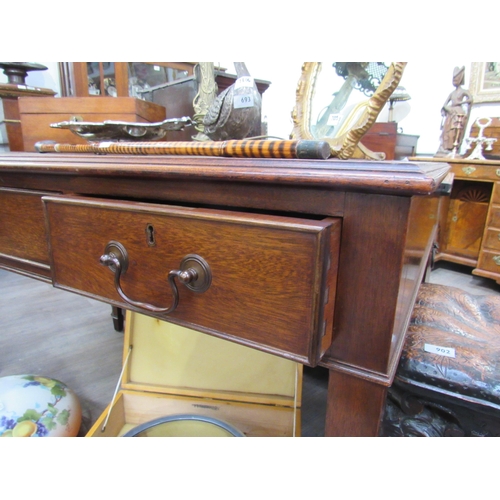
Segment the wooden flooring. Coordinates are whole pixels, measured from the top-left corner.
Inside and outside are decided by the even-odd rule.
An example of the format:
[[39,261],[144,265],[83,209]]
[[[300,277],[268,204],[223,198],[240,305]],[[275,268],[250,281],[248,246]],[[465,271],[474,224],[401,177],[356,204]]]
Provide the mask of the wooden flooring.
[[[123,334],[114,330],[110,306],[78,295],[56,289],[49,284],[8,272],[0,269],[0,376],[28,373],[43,375],[61,380],[73,389],[81,400],[83,411],[83,421],[80,435],[84,435],[112,398],[121,371],[123,340]],[[323,435],[327,385],[327,371],[321,368],[312,369],[305,367],[304,374],[302,416],[302,435],[308,437]],[[500,287],[491,280],[473,276],[468,268],[440,262],[430,276],[430,281],[460,288],[477,295],[500,293]]]

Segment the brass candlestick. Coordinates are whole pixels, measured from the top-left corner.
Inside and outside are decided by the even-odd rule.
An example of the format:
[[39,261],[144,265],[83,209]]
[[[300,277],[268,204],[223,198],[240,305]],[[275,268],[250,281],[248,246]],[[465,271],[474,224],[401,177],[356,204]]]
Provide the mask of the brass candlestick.
[[491,118],[478,118],[475,123],[479,129],[478,136],[475,138],[470,137],[466,139],[467,150],[471,148],[473,143],[477,143],[475,147],[471,154],[466,159],[471,159],[485,160],[485,159],[482,153],[483,149],[483,146],[485,146],[485,150],[490,151],[492,150],[493,144],[498,139],[494,138],[483,137],[483,133],[484,129],[490,125],[492,121]]

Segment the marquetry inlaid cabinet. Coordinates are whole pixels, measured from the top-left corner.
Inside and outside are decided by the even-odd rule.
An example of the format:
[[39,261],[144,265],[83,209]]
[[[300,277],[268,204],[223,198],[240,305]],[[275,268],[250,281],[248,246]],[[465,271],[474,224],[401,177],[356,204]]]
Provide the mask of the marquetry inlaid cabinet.
[[473,267],[473,274],[493,279],[500,284],[500,161],[488,160],[471,160],[460,158],[451,159],[435,158],[421,158],[426,161],[447,161],[451,167],[454,176],[453,187],[449,198],[444,196],[440,201],[440,212],[439,229],[437,242],[438,248],[435,260],[443,260]]

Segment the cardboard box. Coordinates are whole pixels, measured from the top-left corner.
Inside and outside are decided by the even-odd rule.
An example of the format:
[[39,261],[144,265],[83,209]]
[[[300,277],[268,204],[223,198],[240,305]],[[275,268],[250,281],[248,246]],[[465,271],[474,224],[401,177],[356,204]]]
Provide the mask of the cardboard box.
[[49,124],[72,120],[78,116],[84,121],[100,123],[107,120],[147,123],[162,122],[166,117],[165,107],[135,98],[127,97],[66,97],[62,98],[46,97],[20,97],[18,101],[22,133],[24,151],[35,151],[34,144],[42,140],[52,140],[60,143],[79,144],[86,144],[87,141],[69,130],[51,128]]
[[300,413],[302,386],[302,364],[262,352],[137,313],[127,311],[126,316],[124,348],[124,369],[120,391],[88,433],[87,437],[108,437],[121,436],[138,425],[166,415],[186,414],[202,415],[224,421],[247,436],[300,436]]

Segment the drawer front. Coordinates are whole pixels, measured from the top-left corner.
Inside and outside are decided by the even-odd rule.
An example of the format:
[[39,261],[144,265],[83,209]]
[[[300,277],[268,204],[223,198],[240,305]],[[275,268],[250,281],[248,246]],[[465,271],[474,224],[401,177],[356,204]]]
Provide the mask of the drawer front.
[[500,182],[495,182],[493,186],[493,192],[492,194],[491,203],[495,204],[500,205]]
[[456,178],[463,179],[470,179],[487,180],[496,181],[500,180],[500,170],[497,166],[474,164],[451,164],[453,172]]
[[496,205],[492,205],[490,209],[490,213],[488,222],[488,226],[489,226],[500,229],[500,206]]
[[486,232],[485,236],[483,240],[483,247],[489,249],[500,252],[500,229],[488,228]]
[[[334,300],[341,219],[314,220],[166,206],[80,198],[48,197],[44,199],[48,223],[54,286],[76,291],[126,308],[154,316],[308,364],[316,364],[321,354],[330,344]],[[139,303],[158,308],[169,308],[173,302],[173,288],[168,278],[170,271],[179,271],[184,257],[194,255],[200,257],[208,268],[209,284],[207,291],[196,291],[182,284],[179,277],[173,280],[177,287],[179,300],[176,309],[168,314],[145,310]],[[100,260],[109,241],[118,242],[128,253],[128,267],[120,276],[119,285],[127,299],[118,293],[112,268],[101,265]]]
[[483,250],[480,255],[479,261],[477,267],[477,268],[493,273],[500,274],[500,251],[496,252],[492,251]]
[[49,255],[46,236],[42,197],[48,193],[17,189],[0,188],[0,265],[35,275],[50,276],[49,263]]

